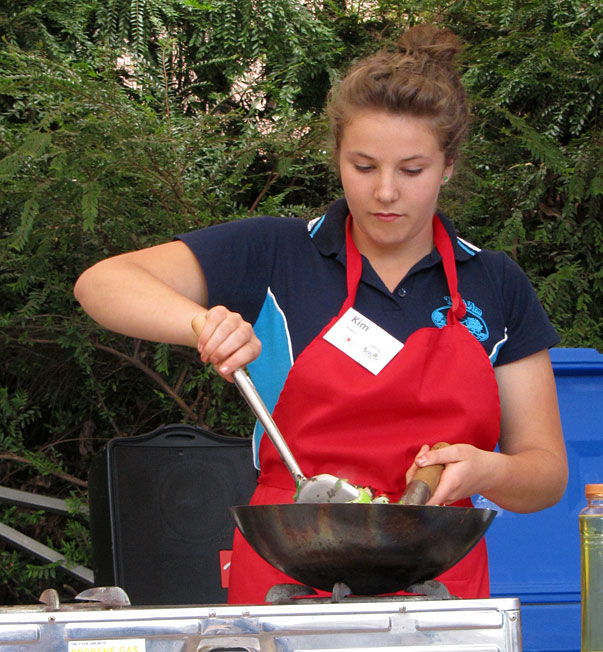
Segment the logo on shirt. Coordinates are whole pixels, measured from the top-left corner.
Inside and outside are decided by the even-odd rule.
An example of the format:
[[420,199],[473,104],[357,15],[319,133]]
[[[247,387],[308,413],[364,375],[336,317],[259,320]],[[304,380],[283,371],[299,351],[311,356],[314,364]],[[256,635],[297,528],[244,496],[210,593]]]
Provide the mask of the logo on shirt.
[[[489,337],[489,330],[482,316],[482,310],[476,306],[473,302],[465,300],[467,311],[461,322],[479,342],[485,342]],[[446,303],[432,312],[431,317],[434,325],[440,328],[444,327],[447,322],[447,314],[452,302],[450,297],[446,296],[444,299]]]

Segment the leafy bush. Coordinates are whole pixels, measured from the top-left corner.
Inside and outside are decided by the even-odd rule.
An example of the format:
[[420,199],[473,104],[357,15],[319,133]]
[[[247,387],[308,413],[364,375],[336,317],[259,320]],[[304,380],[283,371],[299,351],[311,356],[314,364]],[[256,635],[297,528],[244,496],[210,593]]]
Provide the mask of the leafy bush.
[[474,106],[474,129],[467,147],[462,183],[450,189],[454,217],[474,233],[481,244],[506,251],[518,261],[530,276],[546,309],[563,338],[562,346],[603,348],[603,271],[600,263],[603,250],[603,123],[601,115],[603,92],[603,10],[600,4],[544,1],[520,3],[478,2],[455,2],[444,20],[471,45],[467,51],[465,81]]
[[[322,180],[326,153],[315,144],[324,134],[324,120],[317,114],[292,110],[290,93],[296,68],[285,67],[258,75],[256,97],[265,99],[271,90],[270,109],[249,102],[249,89],[236,104],[231,96],[239,63],[233,58],[230,83],[223,89],[216,83],[195,98],[174,89],[174,79],[153,50],[137,53],[137,67],[126,71],[116,68],[116,51],[103,45],[111,35],[100,38],[97,50],[81,36],[90,17],[75,11],[73,22],[57,10],[41,15],[30,6],[9,24],[39,35],[44,48],[14,32],[0,54],[0,103],[4,113],[0,128],[0,182],[2,189],[0,258],[2,279],[0,290],[3,355],[0,377],[2,418],[0,471],[4,482],[18,488],[65,497],[74,491],[84,499],[91,456],[111,437],[148,432],[162,423],[189,422],[243,437],[251,431],[252,418],[239,394],[208,367],[202,368],[192,350],[128,339],[99,329],[76,307],[71,288],[82,269],[105,256],[171,239],[175,233],[261,211],[301,215],[310,211],[309,203],[323,203],[329,181]],[[41,519],[55,543],[54,519]],[[292,25],[280,19],[270,29],[280,26],[290,37]],[[313,192],[302,193],[307,179],[316,179]],[[292,8],[299,12],[297,3],[277,2],[274,7]],[[313,47],[324,29],[318,22]],[[23,577],[24,587],[36,577]],[[282,37],[282,48],[292,45]],[[66,30],[70,38],[58,38]]]

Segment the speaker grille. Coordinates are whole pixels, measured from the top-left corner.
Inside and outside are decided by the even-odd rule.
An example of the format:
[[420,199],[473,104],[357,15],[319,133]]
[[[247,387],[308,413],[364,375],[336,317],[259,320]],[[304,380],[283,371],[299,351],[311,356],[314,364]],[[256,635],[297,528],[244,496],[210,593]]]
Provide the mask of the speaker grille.
[[172,425],[139,437],[112,439],[105,454],[107,490],[97,485],[103,482],[103,474],[91,474],[90,483],[91,516],[102,509],[93,509],[93,493],[96,488],[99,496],[108,495],[108,505],[101,517],[111,532],[111,550],[107,550],[107,537],[93,537],[94,556],[112,555],[114,583],[125,589],[133,604],[206,604],[226,602],[227,592],[221,585],[219,551],[231,549],[234,522],[228,508],[233,505],[247,503],[256,484],[250,441],[224,437],[192,426]]

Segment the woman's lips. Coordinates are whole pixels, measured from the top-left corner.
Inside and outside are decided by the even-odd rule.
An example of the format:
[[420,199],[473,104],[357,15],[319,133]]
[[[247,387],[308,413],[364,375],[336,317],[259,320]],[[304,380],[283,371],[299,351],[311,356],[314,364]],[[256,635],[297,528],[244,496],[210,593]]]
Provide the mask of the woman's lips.
[[376,212],[372,215],[377,219],[384,222],[390,222],[395,220],[401,216],[401,214],[380,212]]

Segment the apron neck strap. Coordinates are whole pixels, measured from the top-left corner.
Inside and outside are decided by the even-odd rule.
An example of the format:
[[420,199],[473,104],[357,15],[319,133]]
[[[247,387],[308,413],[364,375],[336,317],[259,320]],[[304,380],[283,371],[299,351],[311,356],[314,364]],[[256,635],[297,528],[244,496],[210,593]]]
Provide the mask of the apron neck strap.
[[458,284],[454,252],[451,240],[446,230],[438,216],[434,215],[433,220],[434,242],[437,249],[441,256],[448,285],[451,298],[451,307],[448,313],[449,324],[453,316],[459,319],[463,318],[466,313],[466,307],[458,290]]
[[357,290],[362,272],[362,259],[358,250],[353,240],[351,230],[352,220],[351,212],[346,219],[346,265],[347,287],[347,298],[342,306],[339,314],[343,315],[348,309],[354,305]]
[[[434,214],[433,219],[434,245],[441,255],[452,303],[451,308],[448,313],[449,323],[453,317],[460,319],[466,314],[466,307],[458,290],[458,284],[454,252],[450,238],[446,230],[438,216]],[[339,314],[343,315],[348,308],[353,307],[359,282],[362,274],[362,260],[359,252],[353,240],[351,231],[352,217],[349,213],[346,222],[346,250],[347,282],[347,298],[342,306]]]

